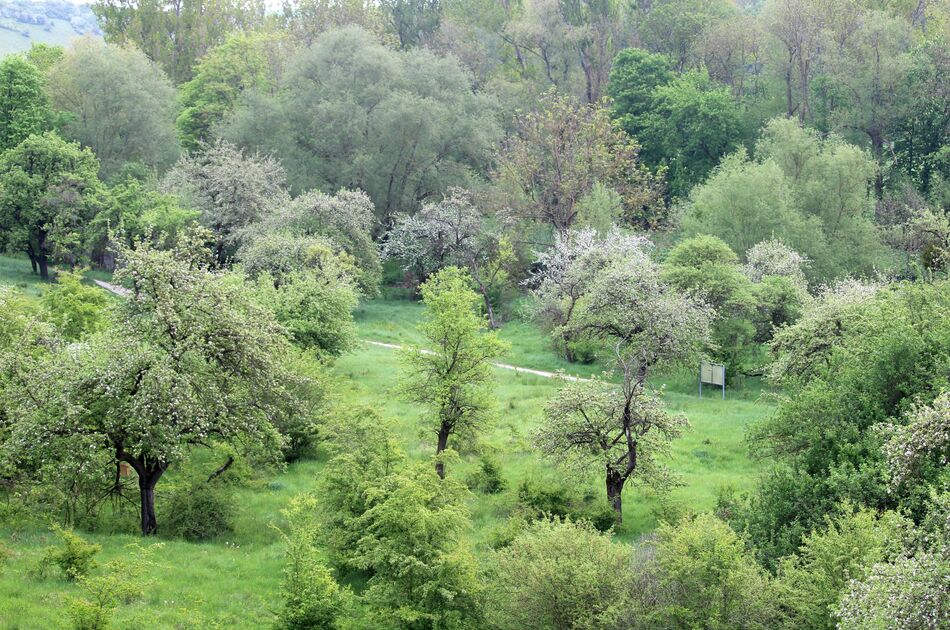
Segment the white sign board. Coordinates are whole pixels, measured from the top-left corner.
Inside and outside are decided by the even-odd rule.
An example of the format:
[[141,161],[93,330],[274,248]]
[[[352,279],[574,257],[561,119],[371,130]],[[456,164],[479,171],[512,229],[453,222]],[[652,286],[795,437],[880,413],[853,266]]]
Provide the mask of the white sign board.
[[725,399],[725,384],[726,380],[725,373],[725,365],[702,362],[700,366],[699,375],[699,396],[702,397],[702,387],[704,383],[722,387],[722,398]]

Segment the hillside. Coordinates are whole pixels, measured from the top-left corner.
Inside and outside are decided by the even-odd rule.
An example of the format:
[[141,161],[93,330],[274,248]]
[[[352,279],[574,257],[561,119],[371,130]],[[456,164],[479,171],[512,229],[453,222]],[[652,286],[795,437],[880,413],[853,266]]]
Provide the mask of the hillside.
[[0,56],[27,50],[34,44],[43,44],[64,46],[77,37],[89,34],[98,37],[102,34],[96,23],[96,19],[88,5],[62,1],[4,0],[0,5]]

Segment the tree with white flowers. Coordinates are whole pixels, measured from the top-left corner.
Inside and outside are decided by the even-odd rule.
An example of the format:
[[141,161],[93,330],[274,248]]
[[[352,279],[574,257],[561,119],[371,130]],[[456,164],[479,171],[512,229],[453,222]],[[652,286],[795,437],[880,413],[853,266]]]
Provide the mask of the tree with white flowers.
[[576,305],[577,313],[565,327],[571,333],[593,339],[610,348],[621,379],[619,386],[596,380],[571,383],[564,387],[546,407],[544,423],[536,436],[541,449],[557,462],[577,468],[604,470],[608,498],[617,516],[617,523],[622,523],[622,491],[628,481],[634,479],[657,486],[668,485],[669,477],[657,461],[687,424],[685,418],[668,414],[657,395],[647,390],[646,381],[652,369],[658,365],[684,362],[697,357],[709,339],[713,311],[702,301],[679,292],[663,282],[657,265],[641,252],[617,261],[599,274]]

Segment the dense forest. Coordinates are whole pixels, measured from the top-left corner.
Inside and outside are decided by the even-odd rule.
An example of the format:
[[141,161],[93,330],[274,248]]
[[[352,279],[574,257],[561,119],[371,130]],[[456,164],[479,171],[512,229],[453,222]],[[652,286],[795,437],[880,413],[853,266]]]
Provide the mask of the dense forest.
[[[558,630],[734,629],[947,630],[950,612],[950,5],[940,0],[289,0],[280,7],[257,0],[100,0],[91,6],[104,37],[83,36],[62,47],[43,44],[0,58],[0,627],[11,628],[553,629]],[[723,388],[697,397],[697,372],[710,363],[725,370]]]

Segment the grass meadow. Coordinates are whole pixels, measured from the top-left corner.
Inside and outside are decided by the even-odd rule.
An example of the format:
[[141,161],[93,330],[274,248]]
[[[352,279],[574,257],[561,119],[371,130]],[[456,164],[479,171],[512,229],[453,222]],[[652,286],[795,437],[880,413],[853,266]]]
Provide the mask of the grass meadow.
[[[118,609],[116,625],[170,628],[258,628],[267,626],[280,604],[278,592],[282,571],[282,546],[275,527],[281,524],[280,512],[294,496],[314,491],[324,462],[320,458],[291,464],[278,474],[259,475],[237,490],[239,507],[233,533],[202,545],[163,538],[154,585],[144,598]],[[750,489],[759,467],[748,455],[743,433],[750,423],[773,410],[753,383],[740,392],[727,392],[727,401],[696,397],[694,376],[684,373],[654,377],[653,386],[666,385],[665,400],[671,410],[686,414],[692,427],[673,447],[669,464],[682,483],[662,502],[645,490],[633,487],[624,492],[624,525],[615,533],[619,539],[631,541],[653,529],[666,510],[712,510],[722,488]],[[496,422],[482,437],[481,449],[498,462],[508,490],[497,494],[472,493],[471,506],[475,550],[482,554],[516,505],[518,485],[527,480],[542,483],[559,481],[564,476],[531,449],[532,432],[541,420],[543,406],[556,390],[558,381],[498,368]],[[34,580],[27,575],[53,536],[40,524],[21,520],[13,524],[0,522],[0,542],[11,554],[0,568],[0,627],[5,629],[54,628],[62,625],[65,606],[77,588],[60,579]],[[434,436],[420,431],[421,409],[397,400],[393,392],[399,373],[398,351],[362,343],[356,350],[338,359],[334,368],[343,397],[375,408],[392,420],[401,443],[412,457],[426,459],[434,452]],[[407,300],[377,300],[362,304],[356,315],[360,338],[400,344],[421,342],[415,327],[422,307]],[[529,323],[516,321],[506,324],[499,333],[513,346],[506,363],[550,371],[563,370],[583,377],[603,370],[603,365],[567,365],[551,351],[542,332]],[[40,286],[25,259],[0,258],[0,284],[13,285],[29,295],[39,295]],[[130,534],[83,533],[84,537],[101,545],[100,567],[139,537]],[[448,468],[448,475],[470,475],[479,465],[478,453],[463,452],[460,460]],[[601,480],[594,475],[577,481],[585,494],[606,500]],[[161,522],[163,480],[157,490],[157,513]],[[11,498],[0,494],[0,502]]]

